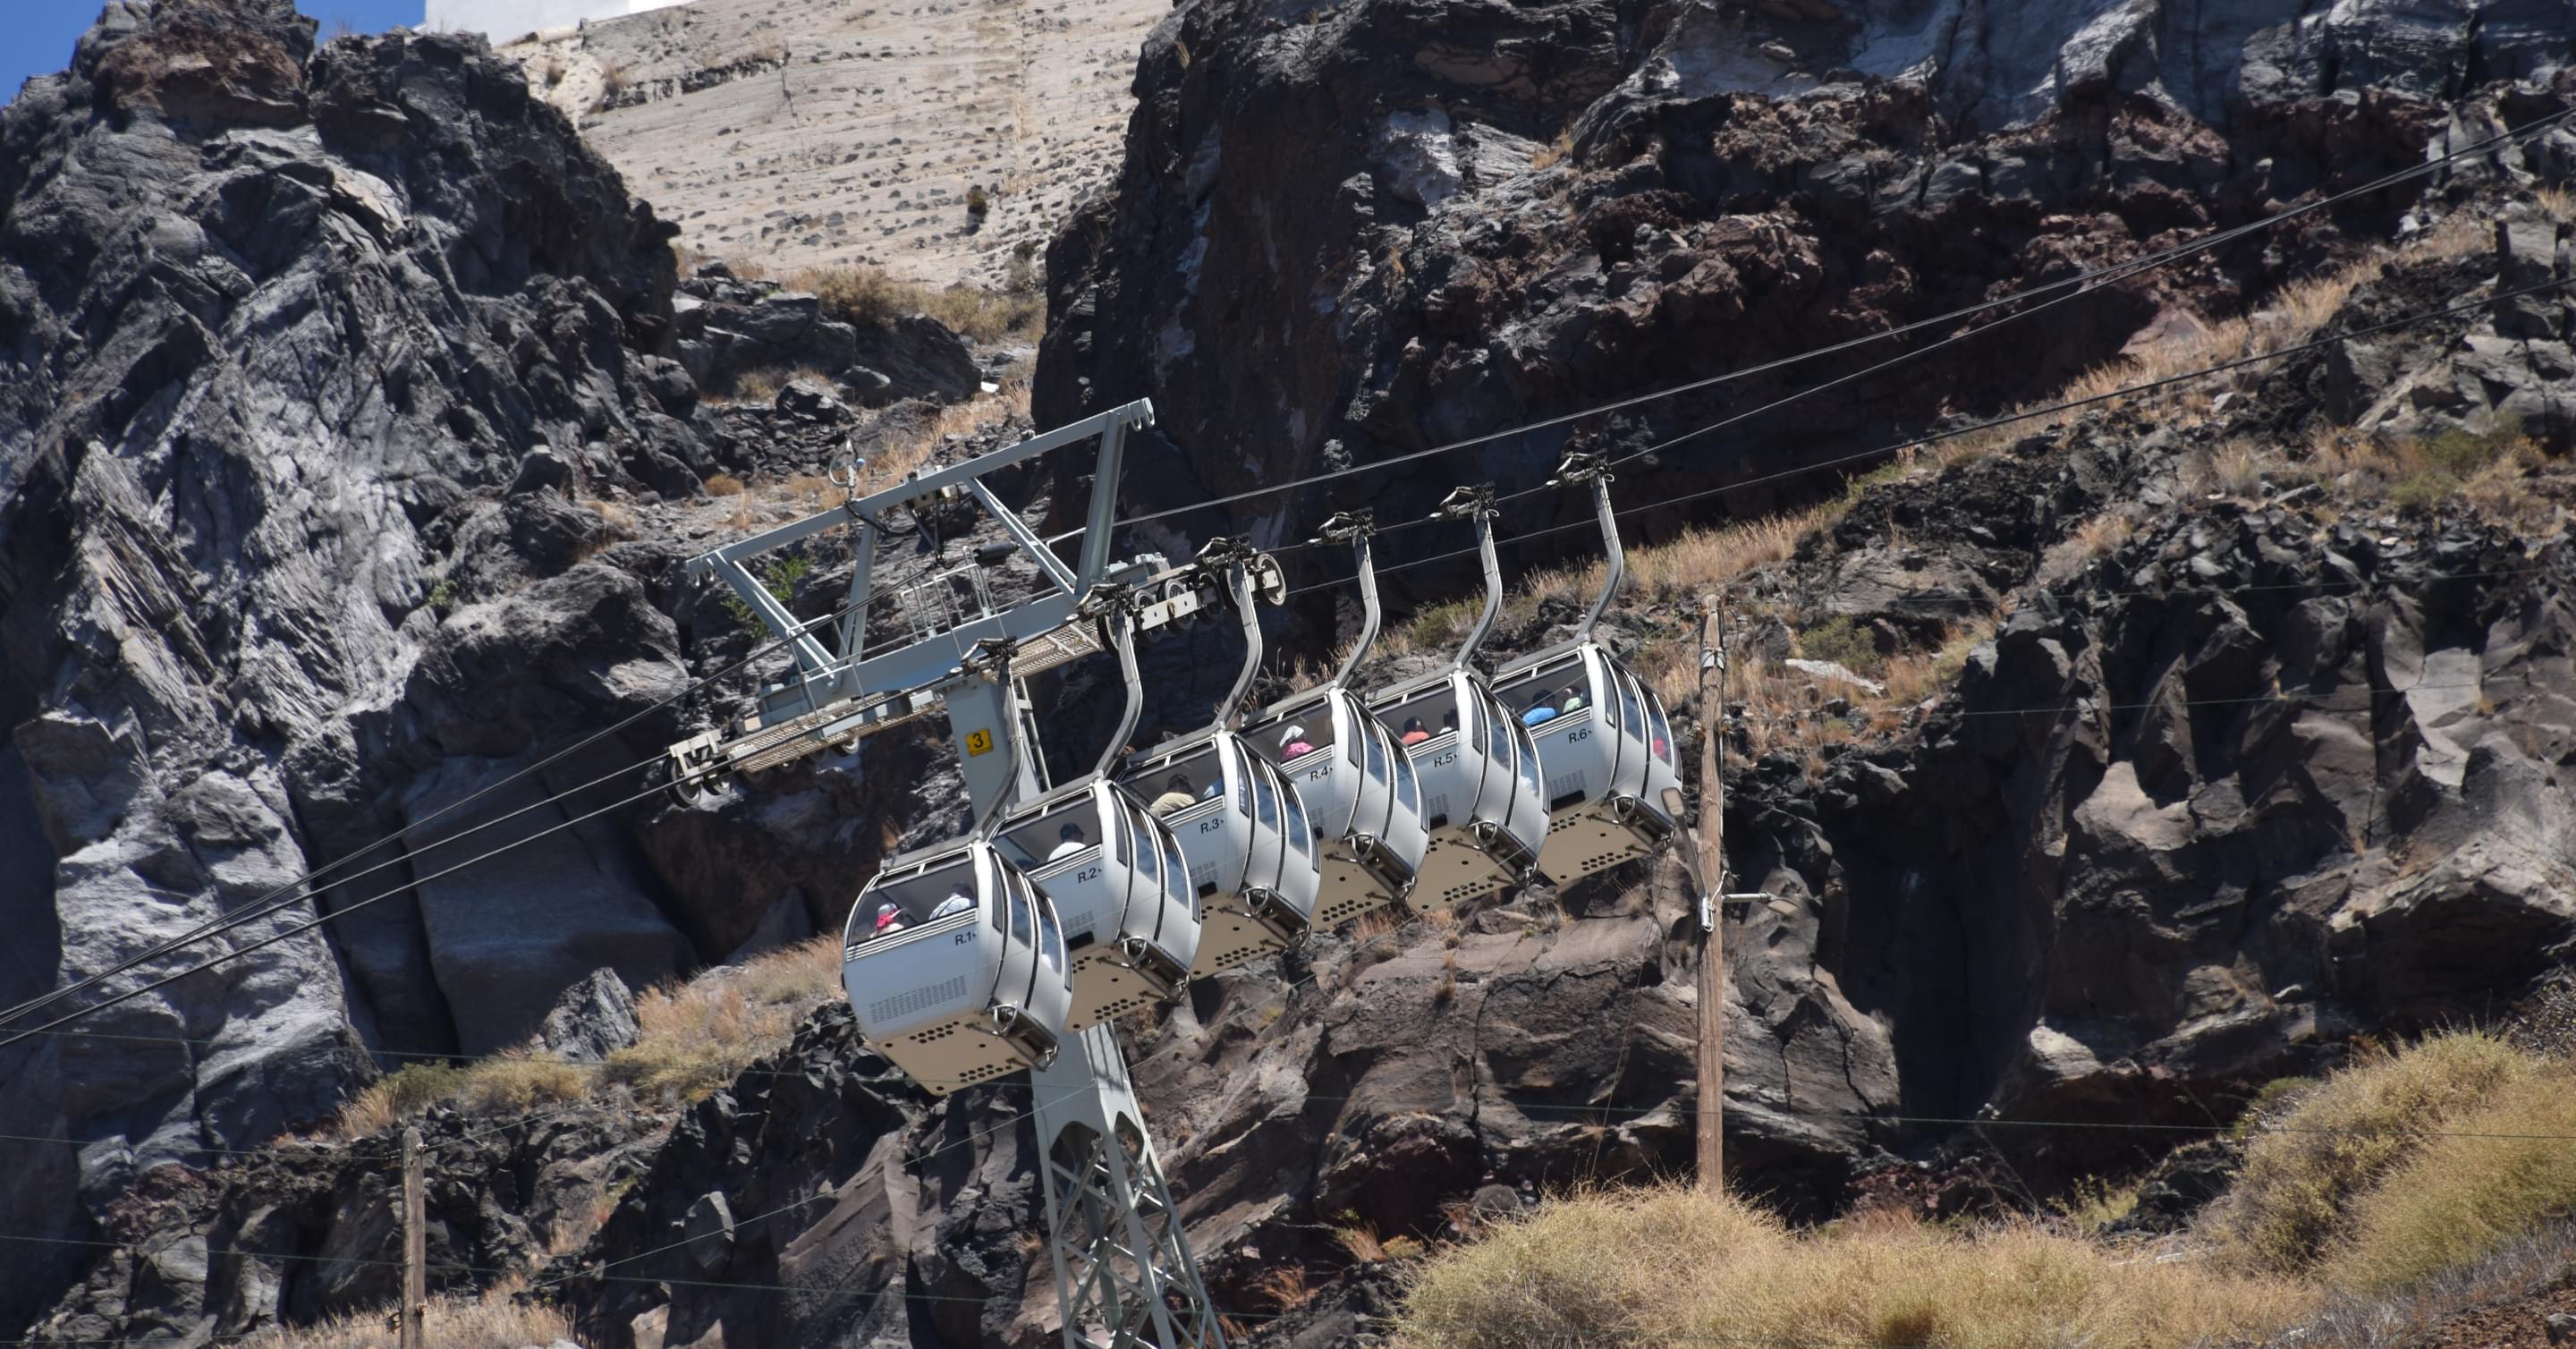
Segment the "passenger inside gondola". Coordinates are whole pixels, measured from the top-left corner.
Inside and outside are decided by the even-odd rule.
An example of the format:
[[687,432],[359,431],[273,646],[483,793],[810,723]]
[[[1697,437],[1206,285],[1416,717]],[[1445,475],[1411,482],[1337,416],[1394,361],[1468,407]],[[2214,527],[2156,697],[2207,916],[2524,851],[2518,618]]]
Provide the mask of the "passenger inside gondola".
[[1580,710],[1589,705],[1580,685],[1569,685],[1561,691],[1559,706],[1561,713],[1569,714]]
[[874,918],[872,936],[883,937],[902,930],[909,925],[901,905],[893,900],[888,900],[880,905]]
[[1158,817],[1165,817],[1186,809],[1196,801],[1192,782],[1186,774],[1174,773],[1167,779],[1164,792],[1153,800],[1148,807],[1151,813]]
[[1544,689],[1532,694],[1528,707],[1522,715],[1522,723],[1527,726],[1536,726],[1552,720],[1558,715],[1558,710],[1550,704],[1548,693]]
[[1459,719],[1458,712],[1453,708],[1442,713],[1442,725],[1444,734],[1457,731],[1459,727]]
[[1313,752],[1314,746],[1308,741],[1306,727],[1293,725],[1283,730],[1281,738],[1281,762],[1286,763]]
[[1047,857],[1050,862],[1062,859],[1084,851],[1091,846],[1085,836],[1083,828],[1079,822],[1066,822],[1059,832],[1060,840]]
[[1407,717],[1402,726],[1401,744],[1406,747],[1415,746],[1431,738],[1431,733],[1427,730],[1419,717]]
[[973,910],[976,901],[961,881],[951,886],[949,894],[934,907],[929,916],[932,921]]

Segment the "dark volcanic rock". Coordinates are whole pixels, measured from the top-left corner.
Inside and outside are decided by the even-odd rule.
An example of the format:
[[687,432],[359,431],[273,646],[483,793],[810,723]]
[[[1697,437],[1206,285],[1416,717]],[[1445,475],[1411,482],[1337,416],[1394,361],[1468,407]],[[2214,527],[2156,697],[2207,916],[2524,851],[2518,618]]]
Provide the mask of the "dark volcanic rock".
[[[678,687],[674,630],[616,549],[603,515],[570,500],[693,491],[706,451],[645,352],[670,330],[671,232],[475,39],[416,34],[315,45],[287,0],[162,0],[111,4],[65,74],[32,80],[0,116],[0,719],[14,730],[0,756],[0,918],[12,933],[0,994],[10,1002],[94,972],[348,854]],[[505,1042],[531,1031],[560,988],[605,963],[636,982],[664,978],[694,958],[629,845],[601,820],[530,861],[547,888],[541,905],[473,873],[436,883],[392,848],[362,858],[322,905],[365,910],[84,1021],[84,1035],[40,1038],[0,1052],[0,1132],[77,1143],[0,1143],[0,1224],[12,1232],[83,1239],[107,1203],[148,1168],[324,1117],[371,1072],[366,1043],[421,1050]],[[86,1257],[77,1247],[0,1249],[0,1334],[10,1334]],[[657,744],[661,727],[639,726],[632,741],[550,767],[543,788],[566,789]],[[234,943],[266,938],[313,914],[303,902],[237,930]],[[489,818],[489,802],[438,823],[449,831]]]
[[[175,1164],[150,1171],[102,1217],[101,1239],[114,1244],[35,1330],[43,1342],[71,1344],[139,1335],[187,1343],[377,1309],[400,1299],[401,1254],[399,1130],[344,1144],[294,1144],[206,1171]],[[501,1126],[438,1109],[417,1122],[423,1136],[429,1283],[434,1294],[489,1288],[501,1272],[534,1265],[559,1231],[578,1236],[610,1194],[632,1184],[666,1122],[625,1106],[553,1108]]]
[[969,344],[939,321],[919,312],[845,322],[827,315],[817,295],[732,280],[711,263],[681,285],[675,355],[696,383],[722,391],[747,374],[815,369],[835,379],[853,400],[874,408],[913,397],[952,402],[975,395],[982,377]]
[[[2550,85],[2576,42],[2576,13],[2533,5],[2501,25],[2433,9],[2372,8],[2325,22],[2292,22],[2296,6],[1991,9],[1846,0],[1794,6],[1674,6],[1636,0],[1503,7],[1373,0],[1286,18],[1262,0],[1189,0],[1145,43],[1122,177],[1057,235],[1048,257],[1051,317],[1034,394],[1038,421],[1049,425],[1150,393],[1174,449],[1139,451],[1163,507],[1407,452],[1830,344],[2182,241],[2390,171],[2561,107]],[[1622,492],[1640,501],[1883,443],[1946,414],[2029,399],[2115,354],[2144,327],[2233,313],[2268,288],[2504,171],[2567,172],[2576,135],[2562,125],[2540,141],[2093,293],[2012,330],[1694,440],[1623,475]],[[1376,503],[1382,517],[1423,510],[1459,481],[1535,487],[1578,429],[1621,446],[1664,439],[1895,353],[1889,346],[1662,399],[1597,428],[1546,428],[1312,490],[1155,525],[1289,541],[1332,506]],[[1427,531],[1386,543],[1389,560],[1455,548]],[[1545,499],[1517,507],[1509,532],[1544,525]],[[1736,497],[1733,510],[1758,509],[1795,485]],[[2446,112],[2464,73],[2486,92]],[[1394,586],[1445,588],[1440,575],[1415,571]]]

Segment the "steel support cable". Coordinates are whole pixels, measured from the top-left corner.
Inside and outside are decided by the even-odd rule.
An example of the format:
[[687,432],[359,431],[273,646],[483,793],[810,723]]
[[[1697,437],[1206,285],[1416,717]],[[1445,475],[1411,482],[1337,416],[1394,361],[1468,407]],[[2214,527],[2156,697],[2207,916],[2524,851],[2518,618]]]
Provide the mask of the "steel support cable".
[[[2575,107],[2542,118],[2363,184],[2264,218],[2138,258],[2122,261],[1900,326],[1738,370],[1564,414],[1558,416],[1332,472],[1116,521],[1111,527],[1145,522],[1287,491],[1417,459],[1490,442],[1674,396],[1848,350],[1886,338],[1900,336],[2069,287],[2099,288],[2299,217],[2384,188],[2484,152],[2503,143],[2533,136],[2576,114]],[[309,884],[321,875],[425,827],[522,778],[583,749],[691,695],[706,684],[722,679],[822,624],[836,621],[861,606],[852,605],[799,625],[797,632],[757,649],[726,670],[711,675],[586,738],[475,792],[347,855],[277,887],[252,902],[254,909],[294,889]],[[158,959],[176,949],[265,916],[274,909],[300,902],[301,896],[288,896],[273,907],[257,912],[229,914],[201,925],[195,931],[173,937],[110,968],[1,1012],[0,1021],[13,1020],[139,965]],[[1906,359],[1933,351],[1983,332],[1997,324],[1949,336],[1935,344],[1790,395],[1613,461],[1618,464],[1779,407],[1804,397],[1883,370]],[[2077,289],[2023,313],[2034,313],[2083,293],[2087,290]],[[1391,571],[1459,555],[1454,553],[1386,568]],[[1051,544],[1069,539],[1082,531],[1072,531],[1044,541]],[[1508,500],[1533,494],[1545,488],[1532,488],[1502,498]],[[1276,552],[1294,551],[1311,545],[1300,543],[1272,550]],[[460,833],[430,844],[433,848],[465,836]],[[501,821],[496,819],[465,833],[473,833]],[[1906,444],[1928,443],[1940,437],[1927,437]],[[1767,479],[1754,479],[1733,486],[1749,486]],[[1812,467],[1828,467],[1847,460],[1836,460]],[[1418,522],[1406,522],[1388,528],[1404,528]],[[368,874],[401,859],[368,869]],[[1302,593],[1319,587],[1309,586],[1290,593]],[[2023,316],[2015,313],[2000,322]]]
[[[358,858],[408,836],[465,807],[676,704],[708,686],[729,677],[820,626],[835,621],[868,603],[863,601],[800,624],[795,632],[757,648],[724,669],[706,676],[582,740],[360,848],[271,889],[237,910],[217,916],[178,936],[169,938],[100,971],[0,1012],[0,1023],[16,1020],[134,968],[162,958],[182,948],[258,920],[316,896],[309,888],[315,880]],[[628,765],[540,801],[435,840],[330,882],[336,886],[426,856],[431,852],[634,771],[637,765]],[[289,893],[305,887],[308,893]]]
[[[1961,320],[2071,286],[2085,293],[2343,203],[2551,129],[2576,114],[2576,108],[2569,108],[2322,198],[2149,254],[2102,266],[1923,319],[1712,376],[1630,396],[1551,417],[1323,473],[1116,520],[1111,528],[1139,524],[1273,495],[1550,428],[1762,374]],[[1076,536],[1078,529],[1048,540],[1049,544]],[[1309,546],[1301,542],[1270,551],[1289,551]],[[1999,325],[1991,324],[1958,336],[1971,336]]]
[[[1927,446],[2011,424],[2042,418],[2108,401],[2144,394],[2266,361],[2282,359],[2398,328],[2454,317],[2517,298],[2576,285],[2576,278],[2563,278],[2517,290],[2495,294],[2439,310],[2424,311],[2273,351],[2246,356],[2190,371],[2087,396],[2016,411],[1985,420],[1909,438],[1866,451],[1778,470],[1677,497],[1624,509],[1615,514],[1625,518],[1848,465],[1882,459],[1909,448]],[[1496,539],[1498,546],[1515,544],[1574,530],[1597,530],[1597,522],[1587,519]],[[1476,553],[1470,547],[1376,568],[1380,574],[1435,564]],[[1622,463],[1678,445],[1708,428],[1698,428],[1639,449],[1613,463]],[[1354,583],[1354,576],[1308,584],[1288,591],[1291,596]]]

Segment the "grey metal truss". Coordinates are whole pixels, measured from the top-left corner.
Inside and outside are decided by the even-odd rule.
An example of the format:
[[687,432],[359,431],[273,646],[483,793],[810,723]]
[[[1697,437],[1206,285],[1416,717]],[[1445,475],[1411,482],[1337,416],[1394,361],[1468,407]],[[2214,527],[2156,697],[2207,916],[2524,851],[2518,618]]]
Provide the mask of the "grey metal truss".
[[1052,1065],[1033,1071],[1038,1154],[1043,1172],[1047,1245],[1055,1273],[1065,1349],[1225,1349],[1222,1325],[1207,1296],[1135,1098],[1125,1062],[1110,1026],[1102,1023],[1066,1040]]

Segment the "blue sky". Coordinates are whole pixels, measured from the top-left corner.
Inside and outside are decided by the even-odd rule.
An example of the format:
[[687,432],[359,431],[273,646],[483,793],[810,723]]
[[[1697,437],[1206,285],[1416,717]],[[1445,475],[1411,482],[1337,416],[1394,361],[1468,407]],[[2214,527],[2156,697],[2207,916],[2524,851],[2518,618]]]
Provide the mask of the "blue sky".
[[[74,43],[99,15],[105,0],[0,0],[0,103],[14,97],[27,77],[56,72],[68,65]],[[424,0],[297,0],[298,9],[322,21],[326,36],[339,20],[355,31],[370,32],[422,21]]]

